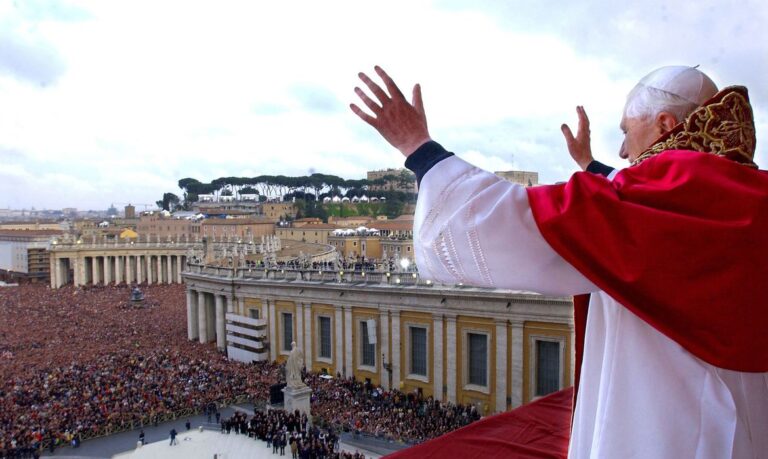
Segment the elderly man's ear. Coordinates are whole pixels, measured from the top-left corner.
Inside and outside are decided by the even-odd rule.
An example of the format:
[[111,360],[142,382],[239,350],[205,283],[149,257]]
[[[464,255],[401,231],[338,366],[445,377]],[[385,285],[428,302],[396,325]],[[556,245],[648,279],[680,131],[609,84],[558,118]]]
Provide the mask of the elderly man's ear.
[[660,135],[672,130],[679,122],[676,117],[676,116],[668,112],[662,111],[657,116],[655,120],[655,124],[659,129]]

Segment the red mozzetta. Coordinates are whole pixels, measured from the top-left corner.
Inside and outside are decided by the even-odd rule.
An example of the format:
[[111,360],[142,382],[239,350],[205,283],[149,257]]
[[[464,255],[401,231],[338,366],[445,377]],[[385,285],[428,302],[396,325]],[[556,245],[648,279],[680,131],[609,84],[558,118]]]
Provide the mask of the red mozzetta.
[[689,151],[671,150],[650,158],[639,165],[620,171],[613,181],[590,173],[577,173],[565,184],[527,188],[528,196],[535,220],[544,238],[557,252],[597,286],[652,326],[704,361],[721,368],[752,372],[768,372],[768,353],[759,351],[768,348],[768,296],[764,288],[768,277],[768,174],[714,155]]

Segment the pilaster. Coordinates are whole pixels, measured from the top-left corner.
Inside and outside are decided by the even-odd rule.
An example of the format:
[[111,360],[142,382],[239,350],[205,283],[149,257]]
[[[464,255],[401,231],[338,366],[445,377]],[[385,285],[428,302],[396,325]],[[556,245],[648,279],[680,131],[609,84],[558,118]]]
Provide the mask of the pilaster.
[[498,413],[506,411],[507,405],[507,354],[508,350],[507,343],[507,331],[508,329],[506,320],[495,320],[496,330],[495,329],[496,344],[496,358],[495,392],[496,396],[495,405],[495,411]]
[[447,402],[456,403],[457,398],[457,383],[456,379],[457,375],[457,369],[456,365],[457,361],[456,338],[456,314],[445,315],[446,327],[446,342],[447,346],[446,363],[446,376]]
[[335,307],[335,315],[334,319],[335,325],[335,349],[334,349],[336,360],[335,368],[337,372],[343,374],[342,370],[344,366],[343,331],[343,307],[337,304]]
[[311,369],[313,360],[312,347],[312,315],[311,304],[304,303],[304,349],[305,365],[307,369]]
[[511,408],[515,408],[523,404],[523,351],[524,321],[513,320],[511,323],[511,387],[512,391],[511,396]]
[[381,308],[379,317],[380,331],[381,338],[380,343],[381,355],[382,353],[380,364],[380,376],[381,386],[386,390],[390,390],[391,386],[389,378],[389,371],[385,368],[385,364],[391,365],[392,363],[390,356],[389,321],[389,311]]
[[392,355],[391,361],[392,369],[392,384],[394,389],[400,389],[401,375],[401,342],[400,319],[400,310],[392,310],[390,319],[392,323],[391,327],[392,333],[391,341],[392,341],[391,355]]
[[353,359],[354,353],[355,351],[352,340],[352,331],[353,327],[352,320],[352,311],[350,306],[344,306],[344,332],[345,342],[344,346],[345,364],[344,363],[345,371],[345,377],[349,377],[354,374]]
[[444,359],[443,352],[443,321],[442,314],[437,314],[433,316],[433,360],[434,364],[433,371],[433,388],[434,398],[437,400],[443,400],[443,376],[444,372],[443,363]]
[[270,336],[269,340],[270,344],[270,360],[275,361],[277,357],[277,351],[279,344],[277,341],[276,327],[277,325],[277,319],[275,316],[275,306],[274,301],[270,301],[266,299],[262,303],[268,305],[269,314],[268,315]]

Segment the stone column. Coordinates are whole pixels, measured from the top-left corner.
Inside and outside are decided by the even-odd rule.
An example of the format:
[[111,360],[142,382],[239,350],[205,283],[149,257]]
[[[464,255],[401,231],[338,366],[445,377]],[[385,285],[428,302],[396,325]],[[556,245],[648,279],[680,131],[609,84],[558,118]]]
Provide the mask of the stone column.
[[334,319],[335,323],[335,361],[336,371],[343,374],[342,371],[344,365],[343,330],[343,307],[340,305],[335,305],[335,315]]
[[391,310],[391,333],[392,335],[391,340],[392,344],[391,353],[392,377],[392,384],[394,389],[400,389],[401,375],[401,342],[400,319],[400,314],[399,310]]
[[176,257],[175,255],[176,263],[176,282],[180,284],[182,283],[182,278],[181,274],[183,270],[182,256],[178,255]]
[[207,332],[208,341],[216,341],[216,332],[217,328],[216,319],[216,312],[215,295],[212,294],[206,301],[206,308]]
[[[143,281],[142,262],[142,255],[137,255],[136,257],[135,255],[136,263],[136,283],[140,285]],[[200,296],[199,293],[198,296]]]
[[174,256],[169,255],[167,256],[166,257],[166,264],[167,272],[166,283],[170,284],[174,282],[173,269],[173,260]]
[[380,336],[381,338],[380,343],[381,355],[382,353],[380,364],[380,376],[381,386],[386,390],[390,390],[389,372],[384,366],[385,363],[391,364],[390,352],[389,347],[390,347],[389,332],[389,318],[387,310],[380,310],[379,322],[380,324]]
[[83,256],[78,256],[77,261],[77,266],[76,273],[79,273],[80,282],[76,285],[86,285],[87,281],[86,274],[86,258]]
[[446,370],[447,402],[456,403],[457,387],[456,376],[457,378],[457,370],[456,365],[457,361],[456,340],[456,315],[446,315],[445,319],[447,324],[446,331],[446,340],[447,346],[446,361],[447,363]]
[[352,317],[352,310],[351,306],[344,306],[345,342],[344,351],[345,357],[346,377],[352,376],[354,374],[353,359],[355,348],[353,344],[352,335],[353,326]]
[[215,315],[216,339],[217,347],[220,351],[224,351],[226,346],[226,329],[224,296],[220,295],[215,295]]
[[443,353],[443,320],[442,315],[437,314],[433,316],[433,358],[434,362],[433,373],[433,386],[434,398],[437,400],[443,400],[443,362],[444,358]]
[[62,283],[62,278],[61,259],[57,258],[52,254],[51,258],[51,262],[53,266],[51,280],[51,287],[55,289],[61,287]]
[[496,371],[495,384],[496,402],[495,412],[500,413],[506,411],[507,389],[507,354],[508,350],[507,343],[507,320],[495,320],[496,329],[495,331],[496,341],[495,345],[496,351]]
[[106,256],[104,259],[104,284],[109,285],[112,281],[112,264],[114,257]]
[[127,285],[129,285],[134,282],[133,281],[133,273],[131,259],[132,261],[132,256],[128,255],[124,257],[125,281]]
[[513,409],[523,404],[523,352],[524,330],[524,322],[515,320],[511,322],[511,408]]
[[208,343],[208,330],[206,310],[206,293],[198,291],[198,335],[200,343]]
[[161,255],[157,255],[156,260],[156,272],[157,270],[156,278],[156,282],[159,284],[163,283],[163,276],[162,261],[162,257]]
[[98,257],[91,257],[92,263],[91,269],[92,273],[92,283],[94,286],[99,284],[98,283],[100,282],[99,269]]
[[303,347],[304,337],[304,328],[303,319],[304,321],[303,304],[298,302],[295,305],[295,326],[296,332],[294,338],[295,343],[296,341],[296,346],[304,351]]
[[187,290],[187,318],[188,322],[187,327],[189,340],[193,340],[197,339],[199,335],[198,312],[198,303],[195,291],[191,290]]
[[115,256],[115,284],[118,285],[124,282],[123,275],[124,267],[123,263],[125,257],[121,256]]
[[276,326],[277,328],[277,319],[275,316],[275,306],[274,301],[270,301],[265,299],[262,304],[268,304],[268,315],[269,325],[270,339],[269,337],[270,345],[270,360],[272,361],[276,360],[279,343],[277,341]]
[[312,315],[311,304],[304,304],[304,347],[305,365],[308,370],[311,370],[313,361],[312,346]]

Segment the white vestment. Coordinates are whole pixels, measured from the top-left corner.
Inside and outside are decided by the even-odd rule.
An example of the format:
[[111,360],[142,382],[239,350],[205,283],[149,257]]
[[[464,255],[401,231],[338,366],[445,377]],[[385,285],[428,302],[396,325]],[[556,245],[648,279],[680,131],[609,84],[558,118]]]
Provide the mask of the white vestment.
[[[428,171],[421,182],[414,226],[416,259],[420,275],[438,282],[534,291],[557,296],[591,293],[579,390],[569,452],[570,458],[768,458],[768,373],[747,373],[720,369],[701,360],[639,318],[593,284],[554,251],[543,238],[533,218],[525,188],[478,169],[454,156],[439,162]],[[768,352],[765,348],[754,352]]]

